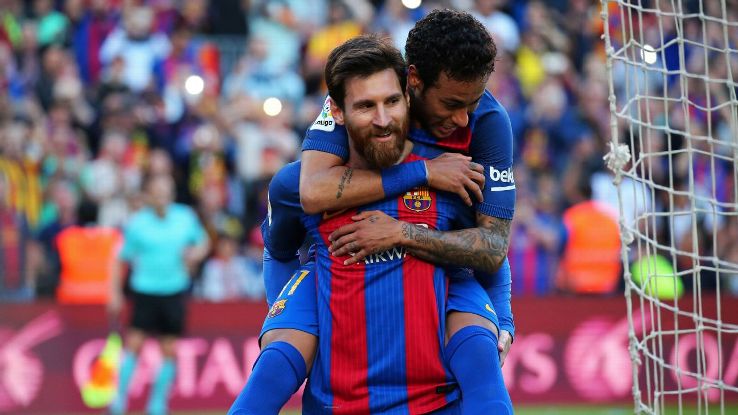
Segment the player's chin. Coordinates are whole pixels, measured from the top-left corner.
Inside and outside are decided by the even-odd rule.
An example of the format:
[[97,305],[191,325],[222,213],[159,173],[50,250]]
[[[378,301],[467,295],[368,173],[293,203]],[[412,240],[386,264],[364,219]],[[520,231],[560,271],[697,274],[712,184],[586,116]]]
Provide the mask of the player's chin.
[[433,129],[433,135],[437,138],[442,139],[447,138],[452,135],[456,128],[455,126],[453,127],[438,126]]

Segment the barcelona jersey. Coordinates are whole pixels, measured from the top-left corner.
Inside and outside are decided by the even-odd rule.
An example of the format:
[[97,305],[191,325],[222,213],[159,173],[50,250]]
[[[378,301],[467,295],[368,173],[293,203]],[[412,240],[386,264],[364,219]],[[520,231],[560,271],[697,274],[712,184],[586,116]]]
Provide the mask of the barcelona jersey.
[[[455,130],[450,136],[440,140],[423,130],[414,128],[410,130],[410,139],[415,142],[437,147],[443,150],[467,154],[484,167],[486,183],[483,190],[484,202],[477,204],[477,212],[488,216],[511,220],[514,214],[515,196],[515,182],[512,168],[513,162],[513,137],[509,117],[505,109],[489,91],[485,91],[475,111],[469,114],[469,121],[467,126]],[[345,127],[336,124],[331,114],[329,101],[327,97],[322,110],[306,133],[302,150],[313,150],[331,153],[346,160],[349,154],[347,133]]]
[[[304,217],[305,228],[317,243],[316,258],[316,278],[318,287],[319,349],[308,384],[308,392],[304,400],[304,413],[363,414],[422,414],[438,409],[458,398],[458,391],[444,365],[443,350],[444,343],[447,284],[446,273],[443,268],[418,260],[399,247],[369,255],[360,263],[348,266],[342,265],[346,257],[334,257],[328,251],[329,235],[342,226],[353,222],[350,218],[360,211],[379,210],[396,219],[438,230],[473,226],[473,213],[457,196],[424,188],[417,188],[399,197],[365,205],[361,208]],[[438,155],[438,150],[416,143],[405,163]]]

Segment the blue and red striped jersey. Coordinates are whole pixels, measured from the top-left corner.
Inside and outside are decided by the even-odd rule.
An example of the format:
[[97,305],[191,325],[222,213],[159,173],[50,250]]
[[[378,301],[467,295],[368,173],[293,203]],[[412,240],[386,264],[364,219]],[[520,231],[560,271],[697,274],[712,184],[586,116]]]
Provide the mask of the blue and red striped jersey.
[[[511,220],[514,214],[515,198],[515,183],[512,169],[513,161],[513,135],[508,113],[489,91],[485,91],[475,111],[469,114],[469,121],[467,127],[459,128],[450,136],[440,140],[421,129],[411,129],[410,138],[413,142],[426,144],[443,150],[468,154],[478,163],[485,167],[486,182],[483,190],[484,202],[477,204],[477,210],[484,215]],[[349,154],[347,133],[345,127],[336,124],[332,117],[329,101],[327,97],[322,110],[312,125],[306,132],[302,150],[316,150],[333,154],[347,160]]]
[[[469,228],[474,222],[473,212],[455,195],[439,192],[424,187],[415,189],[402,196],[331,214],[304,216],[305,227],[317,243],[316,249],[319,321],[319,349],[308,384],[308,391],[303,402],[305,413],[362,414],[427,413],[442,407],[459,397],[450,374],[444,366],[445,303],[448,283],[444,269],[408,255],[404,248],[396,248],[367,256],[361,263],[349,266],[342,265],[346,258],[332,256],[328,251],[328,236],[341,226],[352,223],[351,217],[360,211],[380,210],[394,218],[438,230],[448,230],[462,222]],[[427,158],[438,151],[417,143],[405,162]]]

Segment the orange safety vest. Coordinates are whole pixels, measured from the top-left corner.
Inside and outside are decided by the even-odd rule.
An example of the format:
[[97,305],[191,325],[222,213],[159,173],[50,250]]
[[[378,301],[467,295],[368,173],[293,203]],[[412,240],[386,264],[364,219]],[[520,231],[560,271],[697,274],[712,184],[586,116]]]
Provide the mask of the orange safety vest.
[[587,201],[573,206],[565,211],[563,220],[568,233],[568,237],[563,256],[559,266],[557,278],[557,285],[562,289],[569,292],[582,293],[604,294],[613,292],[617,285],[621,267],[619,226],[611,209],[597,202]]
[[61,266],[60,283],[57,289],[57,298],[60,303],[67,304],[107,304],[109,293],[109,285],[115,260],[122,243],[122,236],[119,231],[113,228],[99,227],[85,227],[73,226],[62,231],[56,238],[56,243],[60,258]]

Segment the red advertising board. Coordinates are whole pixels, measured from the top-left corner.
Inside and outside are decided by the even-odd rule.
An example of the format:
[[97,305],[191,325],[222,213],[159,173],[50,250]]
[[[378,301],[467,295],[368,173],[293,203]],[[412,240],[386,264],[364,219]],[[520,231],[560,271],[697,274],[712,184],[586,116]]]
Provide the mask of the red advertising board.
[[[626,403],[632,400],[631,358],[627,347],[628,327],[623,297],[605,298],[548,297],[514,299],[516,338],[503,369],[507,386],[515,403]],[[104,308],[96,306],[66,306],[38,304],[0,304],[0,414],[87,413],[100,412],[86,409],[80,397],[79,386],[87,380],[90,365],[104,343],[108,331]],[[188,335],[178,345],[176,382],[172,400],[173,409],[202,410],[225,410],[240,390],[259,351],[256,339],[267,307],[259,303],[229,303],[225,304],[191,303]],[[728,385],[738,386],[738,335],[725,332],[718,336],[711,330],[701,332],[701,342],[689,328],[698,324],[686,316],[675,322],[670,312],[660,319],[654,311],[645,319],[638,319],[638,330],[650,333],[656,329],[665,334],[677,324],[684,333],[679,336],[679,347],[674,347],[674,335],[659,336],[661,352],[667,363],[689,368],[698,360],[704,361],[704,372],[716,378],[721,375]],[[142,350],[131,388],[132,410],[144,408],[147,393],[161,358],[155,343],[150,342]],[[721,316],[738,316],[738,298],[725,298],[720,302]],[[666,374],[664,382],[689,387],[694,380],[687,375]],[[715,297],[702,300],[703,314],[707,315],[717,307]],[[679,304],[687,313],[690,309],[691,299]],[[698,343],[705,345],[700,351],[702,359],[695,359]],[[711,322],[705,321],[703,327],[709,328]],[[297,396],[290,404],[300,403]]]

